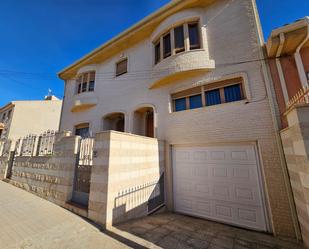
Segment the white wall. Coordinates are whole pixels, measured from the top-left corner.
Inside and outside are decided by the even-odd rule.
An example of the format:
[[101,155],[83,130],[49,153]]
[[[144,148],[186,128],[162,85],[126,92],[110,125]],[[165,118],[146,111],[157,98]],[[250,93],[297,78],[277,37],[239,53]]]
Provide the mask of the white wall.
[[[152,44],[150,40],[145,40],[121,53],[129,58],[128,74],[114,78],[115,64],[119,59],[119,55],[112,58],[97,66],[96,85],[94,92],[81,94],[87,97],[97,99],[97,106],[84,112],[72,113],[71,111],[75,98],[79,98],[83,96],[74,96],[75,88],[75,80],[67,81],[64,106],[64,111],[61,128],[63,130],[73,130],[74,125],[88,121],[94,134],[102,130],[102,117],[111,112],[124,112],[129,119],[125,121],[131,125],[134,111],[143,104],[151,104],[155,106],[155,112],[157,131],[157,137],[171,145],[175,144],[196,143],[202,144],[229,143],[244,141],[256,142],[259,148],[261,156],[262,173],[264,177],[267,196],[266,201],[271,218],[270,223],[274,231],[280,231],[281,235],[294,235],[290,207],[288,201],[278,149],[275,139],[275,131],[272,121],[270,108],[265,87],[265,81],[261,71],[261,62],[257,61],[261,47],[258,41],[255,18],[251,1],[243,0],[228,1],[222,0],[216,2],[210,7],[202,11],[202,24],[206,27],[209,58],[215,61],[216,69],[208,73],[200,74],[189,79],[176,81],[165,87],[149,90],[149,88],[156,79],[150,77],[153,67]],[[170,94],[177,91],[194,86],[199,82],[210,82],[234,74],[246,75],[248,82],[246,91],[250,99],[242,101],[175,113],[170,113]],[[132,125],[126,129],[129,133],[133,129]],[[255,61],[257,62],[239,63],[244,61]]]
[[23,137],[29,134],[40,134],[48,130],[53,130],[57,131],[59,127],[60,118],[62,101],[56,100],[51,100],[49,101],[18,101],[14,102],[15,105],[10,128],[9,133],[9,139],[15,140],[21,137]]

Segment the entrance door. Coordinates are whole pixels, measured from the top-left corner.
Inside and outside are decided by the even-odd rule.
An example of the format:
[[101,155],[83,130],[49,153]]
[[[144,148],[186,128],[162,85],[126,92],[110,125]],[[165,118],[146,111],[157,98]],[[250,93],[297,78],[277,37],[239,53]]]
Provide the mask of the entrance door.
[[247,145],[205,146],[175,146],[173,150],[173,159],[174,193],[175,210],[179,212],[243,227],[263,231],[267,231],[264,203],[263,201],[255,145]]
[[76,163],[74,183],[73,190],[72,201],[79,204],[84,206],[88,206],[89,199],[90,187],[91,170],[93,163],[93,153],[94,139],[92,138],[83,138],[80,143],[80,148],[79,157]]
[[147,112],[146,115],[146,136],[149,137],[154,137],[154,117],[153,112]]

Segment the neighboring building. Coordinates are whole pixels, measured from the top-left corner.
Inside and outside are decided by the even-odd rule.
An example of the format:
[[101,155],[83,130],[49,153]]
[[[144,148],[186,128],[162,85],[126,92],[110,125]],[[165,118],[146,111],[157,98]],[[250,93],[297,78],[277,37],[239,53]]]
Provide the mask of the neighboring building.
[[290,24],[273,30],[267,44],[267,50],[276,98],[281,121],[281,136],[290,178],[296,209],[303,239],[306,246],[309,247],[309,176],[309,125],[308,121],[309,113],[309,16]]
[[39,101],[13,101],[9,103],[0,109],[0,139],[3,140],[8,139],[14,141],[20,138],[30,134],[40,134],[48,130],[58,130],[61,112],[62,101],[53,96],[48,96],[45,100]]
[[263,40],[255,1],[243,0],[230,1],[186,0],[175,0],[60,72],[59,77],[65,81],[65,94],[60,130],[71,131],[78,135],[86,136],[109,129],[165,140],[167,146],[166,157],[166,192],[168,208],[174,211],[256,230],[270,232],[279,235],[296,236],[298,227],[283,155],[280,151],[277,131],[274,125],[276,120],[270,95],[263,53]]
[[286,110],[288,101],[294,97],[303,88],[308,88],[309,74],[309,17],[306,17],[293,23],[279,28],[272,31],[267,43],[267,54],[270,59],[269,62],[274,86],[275,90],[283,128],[287,127],[287,121],[283,114]]

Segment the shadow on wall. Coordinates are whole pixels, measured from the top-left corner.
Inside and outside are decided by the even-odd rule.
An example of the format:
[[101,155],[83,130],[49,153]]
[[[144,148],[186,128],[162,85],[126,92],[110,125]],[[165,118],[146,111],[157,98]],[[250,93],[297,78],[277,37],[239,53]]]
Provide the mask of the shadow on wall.
[[113,217],[112,223],[113,225],[118,224],[122,222],[141,217],[146,216],[154,212],[158,209],[163,206],[165,202],[164,193],[164,173],[162,173],[158,182],[145,184],[132,188],[122,191],[114,200],[114,205],[112,217]]

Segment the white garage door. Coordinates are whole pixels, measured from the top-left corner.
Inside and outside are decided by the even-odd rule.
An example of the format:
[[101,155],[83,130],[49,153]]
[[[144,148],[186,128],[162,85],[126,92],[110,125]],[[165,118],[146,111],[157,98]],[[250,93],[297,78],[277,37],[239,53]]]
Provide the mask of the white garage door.
[[213,146],[201,147],[175,146],[173,150],[174,198],[176,211],[183,213],[206,218],[256,230],[267,231],[266,222],[258,171],[258,164],[254,145],[234,145],[232,146]]

